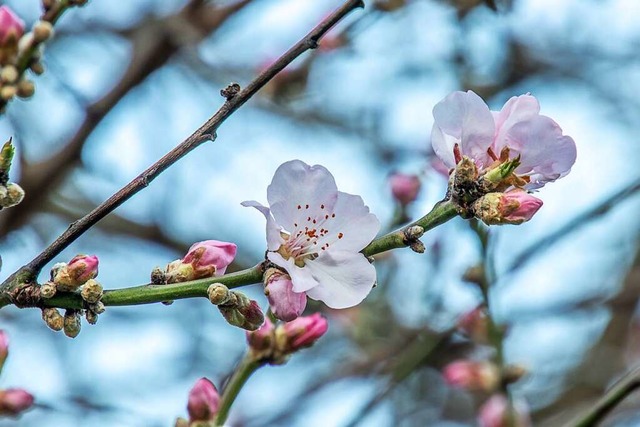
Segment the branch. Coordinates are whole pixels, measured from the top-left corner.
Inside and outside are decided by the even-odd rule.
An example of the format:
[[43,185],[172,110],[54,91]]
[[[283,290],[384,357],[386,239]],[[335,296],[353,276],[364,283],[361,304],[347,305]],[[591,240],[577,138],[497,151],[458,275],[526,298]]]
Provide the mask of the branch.
[[634,391],[640,387],[640,366],[627,373],[616,385],[615,385],[594,405],[586,413],[569,423],[564,427],[590,427],[595,426],[600,422],[619,404]]
[[227,100],[214,115],[190,136],[149,168],[91,212],[74,223],[46,249],[25,266],[10,276],[0,287],[0,307],[10,303],[9,292],[26,282],[34,282],[41,269],[56,256],[91,227],[131,197],[146,187],[165,170],[194,149],[205,142],[215,140],[216,132],[220,125],[278,73],[299,56],[308,50],[316,48],[320,39],[333,26],[353,10],[364,7],[363,0],[349,0],[326,18],[244,88],[237,93],[226,92]]

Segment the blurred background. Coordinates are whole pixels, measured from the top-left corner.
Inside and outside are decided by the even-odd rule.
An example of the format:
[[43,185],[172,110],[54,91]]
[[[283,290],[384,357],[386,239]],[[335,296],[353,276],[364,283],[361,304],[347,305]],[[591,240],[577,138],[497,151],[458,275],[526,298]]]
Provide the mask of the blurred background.
[[[474,89],[497,111],[509,97],[529,92],[539,99],[543,114],[552,117],[577,143],[579,157],[570,175],[538,193],[545,206],[527,225],[493,227],[487,256],[497,272],[491,288],[492,315],[507,327],[506,359],[527,367],[531,373],[511,388],[515,396],[527,400],[535,425],[557,426],[589,407],[617,377],[640,361],[640,263],[636,257],[639,232],[640,132],[640,55],[640,4],[635,0],[517,0],[497,2],[497,13],[480,0],[368,0],[365,10],[352,13],[323,39],[320,48],[299,58],[220,128],[217,141],[202,145],[77,241],[57,261],[66,261],[79,252],[99,255],[101,282],[108,289],[148,283],[151,269],[182,256],[193,242],[208,239],[233,241],[240,247],[234,270],[254,266],[265,255],[264,217],[239,203],[252,198],[266,203],[266,189],[277,166],[291,158],[325,166],[334,174],[340,190],[361,195],[386,228],[394,227],[397,209],[387,179],[393,171],[420,175],[423,190],[406,212],[412,219],[423,215],[445,194],[446,180],[435,166],[430,144],[433,106],[451,91]],[[12,102],[0,122],[0,139],[13,136],[20,156],[10,178],[24,186],[28,196],[20,206],[0,212],[1,280],[29,261],[74,221],[111,195],[201,125],[224,102],[218,91],[234,80],[243,86],[338,5],[340,0],[251,0],[229,1],[132,0],[125,2],[91,0],[87,6],[65,13],[45,54],[46,73],[35,79],[37,90],[32,100]],[[466,270],[482,261],[481,243],[466,221],[456,219],[425,235],[426,254],[399,250],[377,259],[379,286],[358,308],[330,312],[316,303],[308,311],[323,310],[330,319],[330,335],[283,366],[263,368],[252,378],[233,407],[230,426],[472,426],[482,397],[446,387],[439,370],[450,360],[483,351],[452,330],[459,317],[482,301],[477,287],[461,278]],[[46,329],[37,310],[1,309],[0,327],[10,333],[11,353],[0,380],[0,387],[24,387],[36,395],[37,406],[17,420],[0,421],[0,425],[39,426],[167,426],[186,413],[187,390],[203,375],[220,385],[245,350],[244,333],[228,325],[205,299],[146,306],[111,308],[74,340]],[[640,426],[640,400],[631,398],[607,419],[606,426]],[[4,1],[30,25],[40,14],[39,0]],[[246,289],[266,307],[260,285]]]

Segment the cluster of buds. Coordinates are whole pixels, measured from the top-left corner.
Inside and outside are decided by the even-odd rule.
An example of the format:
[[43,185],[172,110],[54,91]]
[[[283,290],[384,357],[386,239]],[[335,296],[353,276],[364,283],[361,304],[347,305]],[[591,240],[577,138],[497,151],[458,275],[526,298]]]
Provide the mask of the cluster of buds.
[[175,260],[168,264],[164,270],[157,267],[153,271],[151,277],[152,283],[157,284],[163,284],[180,283],[205,278],[221,276],[225,273],[227,266],[234,260],[237,250],[237,246],[232,243],[213,240],[207,240],[193,244],[182,259]]
[[54,331],[63,330],[67,336],[74,338],[79,334],[81,327],[80,318],[83,312],[88,323],[95,324],[99,314],[103,313],[105,309],[101,299],[103,295],[103,286],[94,279],[98,273],[99,259],[94,255],[77,255],[67,263],[57,263],[52,267],[50,280],[40,287],[40,296],[45,299],[50,299],[59,292],[75,292],[80,290],[80,294],[85,303],[86,309],[82,310],[67,309],[63,317],[56,308],[49,307],[42,310],[43,321]]
[[[452,200],[456,202],[463,217],[476,217],[488,225],[519,224],[530,220],[542,206],[543,202],[518,186],[525,185],[513,172],[520,164],[519,157],[499,163],[481,175],[476,165],[469,157],[461,157],[459,162],[450,180],[450,185]],[[508,158],[508,148],[504,149],[502,157]]]
[[207,291],[208,297],[211,303],[217,306],[219,310],[227,322],[232,325],[250,331],[254,331],[260,327],[266,319],[256,300],[252,300],[242,293],[237,291],[232,291],[222,284],[216,283],[209,286]]
[[190,390],[188,398],[187,409],[190,419],[178,418],[175,425],[177,427],[216,427],[215,418],[219,410],[220,402],[220,395],[214,384],[206,378],[201,378],[195,383],[194,387]]
[[[23,389],[17,388],[11,388],[9,389],[0,390],[0,417],[7,416],[15,417],[30,408],[34,402],[34,397],[28,392]],[[9,351],[9,346],[8,337],[5,331],[0,330],[0,371],[1,371],[7,358]]]
[[11,138],[10,140],[5,143],[0,151],[0,209],[12,207],[20,203],[23,199],[25,194],[23,189],[17,184],[9,181],[9,172],[15,151]]
[[247,332],[247,341],[250,349],[250,353],[254,360],[276,365],[285,363],[288,359],[290,355],[304,348],[312,346],[319,338],[325,334],[328,328],[328,322],[322,315],[316,313],[310,316],[299,317],[290,322],[274,325],[268,318],[258,330],[251,332]]

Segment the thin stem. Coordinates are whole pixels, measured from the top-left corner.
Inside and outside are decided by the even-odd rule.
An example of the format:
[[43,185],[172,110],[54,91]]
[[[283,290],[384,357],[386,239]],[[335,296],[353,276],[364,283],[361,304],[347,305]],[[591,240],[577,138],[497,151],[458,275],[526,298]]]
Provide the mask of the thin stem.
[[595,426],[600,422],[619,404],[633,392],[640,387],[640,366],[629,372],[600,399],[595,405],[591,406],[587,412],[581,415],[576,419],[565,425],[565,427],[590,427]]
[[450,220],[458,215],[455,205],[450,200],[444,200],[435,205],[431,211],[421,218],[402,229],[391,232],[374,240],[366,247],[361,252],[366,256],[371,256],[392,249],[407,247],[404,231],[409,227],[417,225],[423,227],[425,232],[434,228]]
[[25,266],[10,276],[0,287],[0,307],[9,303],[9,292],[22,284],[17,278],[26,278],[30,281],[34,281],[42,268],[63,250],[99,221],[137,193],[146,187],[165,170],[194,149],[205,142],[215,140],[216,132],[220,125],[278,73],[299,56],[307,50],[316,48],[321,37],[325,35],[328,30],[352,11],[365,5],[362,0],[348,0],[319,24],[237,94],[228,94],[227,99],[217,112],[190,136],[128,184],[88,214],[70,225],[68,229],[40,254]]
[[258,362],[247,352],[235,370],[225,387],[221,397],[220,406],[215,421],[215,426],[223,426],[228,416],[231,407],[243,386],[252,374],[259,368],[264,365],[264,362]]

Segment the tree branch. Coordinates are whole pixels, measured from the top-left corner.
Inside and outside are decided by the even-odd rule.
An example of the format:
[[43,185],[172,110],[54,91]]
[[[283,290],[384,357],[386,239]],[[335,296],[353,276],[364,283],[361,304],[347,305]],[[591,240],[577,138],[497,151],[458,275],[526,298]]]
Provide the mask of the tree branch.
[[56,256],[91,227],[127,200],[147,186],[166,169],[204,142],[215,140],[217,129],[227,118],[243,105],[260,89],[278,73],[304,52],[317,47],[320,39],[333,26],[353,10],[364,7],[363,0],[347,0],[344,4],[332,13],[245,87],[236,94],[229,94],[226,101],[215,114],[190,136],[171,151],[91,212],[74,223],[48,247],[31,261],[9,277],[0,287],[0,307],[11,302],[9,293],[24,283],[34,282],[41,269]]

